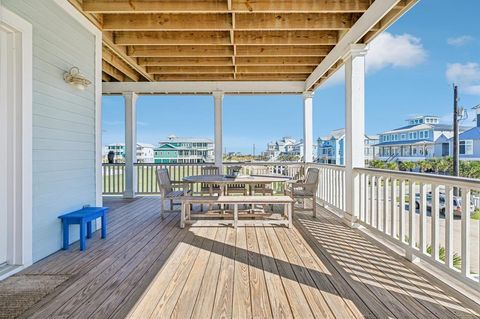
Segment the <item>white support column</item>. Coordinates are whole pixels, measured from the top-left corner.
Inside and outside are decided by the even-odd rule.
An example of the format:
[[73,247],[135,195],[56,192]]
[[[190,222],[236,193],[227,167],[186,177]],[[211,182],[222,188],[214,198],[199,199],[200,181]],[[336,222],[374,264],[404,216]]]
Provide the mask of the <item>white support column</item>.
[[214,100],[214,145],[215,165],[222,170],[223,164],[223,149],[222,134],[223,136],[222,128],[223,116],[222,118],[223,99],[224,93],[221,91],[216,91],[212,93]]
[[125,101],[125,187],[124,198],[131,198],[135,197],[137,181],[136,170],[134,164],[137,160],[136,149],[137,140],[136,117],[136,103],[138,95],[132,92],[124,92],[123,94]]
[[345,66],[345,98],[346,102],[345,117],[345,138],[344,153],[346,173],[345,177],[346,197],[346,213],[347,211],[346,221],[349,225],[354,226],[359,216],[359,199],[360,193],[359,176],[354,172],[354,168],[362,168],[365,164],[364,148],[365,120],[365,55],[367,51],[367,46],[362,44],[355,44],[350,46],[349,52],[344,56]]
[[304,153],[303,155],[305,163],[311,163],[313,160],[313,148],[312,150],[313,144],[313,92],[308,91],[303,93],[303,124],[304,132],[303,136],[304,146]]

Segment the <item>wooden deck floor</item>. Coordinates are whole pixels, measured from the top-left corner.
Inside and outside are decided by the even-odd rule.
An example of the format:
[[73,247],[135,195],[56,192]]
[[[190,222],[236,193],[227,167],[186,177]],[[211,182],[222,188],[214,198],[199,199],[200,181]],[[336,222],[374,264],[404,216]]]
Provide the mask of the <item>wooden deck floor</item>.
[[73,274],[70,279],[24,314],[25,317],[40,318],[190,318],[258,318],[282,317],[311,318],[454,318],[477,317],[480,312],[478,306],[465,300],[457,293],[418,271],[399,257],[391,256],[357,231],[344,226],[336,217],[320,209],[320,217],[313,220],[308,213],[296,213],[295,227],[291,229],[279,227],[251,227],[234,229],[229,227],[193,227],[182,229],[178,227],[178,216],[173,214],[161,221],[158,214],[159,202],[157,198],[145,197],[121,205],[111,202],[113,209],[109,214],[109,237],[102,241],[97,233],[88,243],[89,249],[82,253],[75,244],[70,251],[60,251],[23,271],[30,274]]

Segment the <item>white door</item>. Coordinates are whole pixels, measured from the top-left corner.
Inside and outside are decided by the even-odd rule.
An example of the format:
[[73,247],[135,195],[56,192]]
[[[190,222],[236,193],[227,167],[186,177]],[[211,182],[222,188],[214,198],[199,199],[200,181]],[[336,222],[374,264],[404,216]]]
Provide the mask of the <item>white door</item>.
[[8,137],[7,108],[7,102],[6,94],[8,78],[8,65],[7,52],[8,48],[7,43],[7,34],[0,26],[0,265],[1,265],[7,262],[7,226],[8,222],[7,218],[8,208],[8,191],[7,184],[8,180],[7,157],[7,141]]

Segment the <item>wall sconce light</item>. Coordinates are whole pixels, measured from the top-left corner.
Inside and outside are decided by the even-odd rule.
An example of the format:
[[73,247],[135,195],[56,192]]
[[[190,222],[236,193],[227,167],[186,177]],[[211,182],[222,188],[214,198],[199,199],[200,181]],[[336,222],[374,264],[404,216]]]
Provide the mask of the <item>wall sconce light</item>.
[[72,67],[70,70],[64,73],[64,78],[65,82],[81,90],[85,90],[85,88],[91,84],[91,81],[86,78],[80,72],[78,67]]

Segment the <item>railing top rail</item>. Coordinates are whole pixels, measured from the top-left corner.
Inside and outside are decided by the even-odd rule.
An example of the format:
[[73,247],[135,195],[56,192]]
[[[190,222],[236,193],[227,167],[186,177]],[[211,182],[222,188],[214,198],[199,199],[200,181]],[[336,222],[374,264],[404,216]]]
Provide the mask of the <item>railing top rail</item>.
[[326,167],[335,169],[344,170],[345,168],[345,166],[343,165],[332,164],[322,163],[308,163],[308,165],[312,165],[320,167]]
[[[302,162],[223,162],[224,165],[278,165],[291,166],[296,165],[300,166],[306,164]],[[216,165],[212,162],[207,162],[205,163],[134,163],[134,165],[151,166],[195,166]],[[124,163],[102,163],[102,165],[107,166],[116,166],[114,165],[121,166],[126,164]]]
[[460,177],[444,175],[428,174],[424,173],[410,172],[399,171],[383,169],[367,168],[355,168],[356,171],[365,172],[369,172],[378,175],[384,176],[386,175],[404,179],[414,179],[418,180],[427,181],[436,184],[447,184],[457,186],[462,186],[476,188],[480,188],[480,180],[471,178]]

